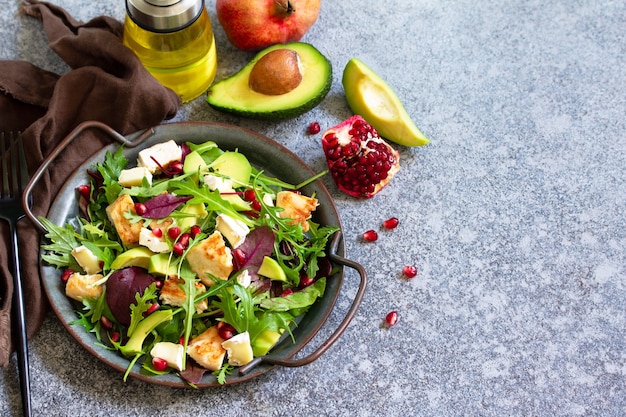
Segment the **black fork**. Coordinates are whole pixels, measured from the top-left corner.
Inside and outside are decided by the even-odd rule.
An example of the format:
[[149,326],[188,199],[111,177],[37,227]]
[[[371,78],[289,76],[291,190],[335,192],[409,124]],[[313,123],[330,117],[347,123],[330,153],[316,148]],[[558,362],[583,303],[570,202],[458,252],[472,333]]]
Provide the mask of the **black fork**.
[[1,177],[0,200],[0,218],[6,220],[10,226],[11,244],[9,251],[13,256],[12,269],[11,269],[14,287],[13,298],[13,319],[17,333],[16,346],[22,402],[23,416],[31,416],[30,385],[28,350],[24,301],[24,297],[21,279],[21,272],[17,231],[17,222],[24,217],[25,213],[22,203],[22,196],[29,179],[21,135],[14,137],[13,133],[8,133],[8,149],[5,142],[5,133],[0,132],[0,169]]

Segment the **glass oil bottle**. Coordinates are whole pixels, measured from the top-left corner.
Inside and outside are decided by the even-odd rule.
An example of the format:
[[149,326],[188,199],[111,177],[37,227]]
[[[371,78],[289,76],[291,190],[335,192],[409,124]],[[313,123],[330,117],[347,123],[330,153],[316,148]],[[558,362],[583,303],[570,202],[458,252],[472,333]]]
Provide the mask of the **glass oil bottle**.
[[215,78],[217,67],[217,56],[212,26],[203,0],[126,0],[126,14],[123,39],[124,44],[134,51],[144,66],[160,83],[176,92],[184,103],[198,97],[207,90]]

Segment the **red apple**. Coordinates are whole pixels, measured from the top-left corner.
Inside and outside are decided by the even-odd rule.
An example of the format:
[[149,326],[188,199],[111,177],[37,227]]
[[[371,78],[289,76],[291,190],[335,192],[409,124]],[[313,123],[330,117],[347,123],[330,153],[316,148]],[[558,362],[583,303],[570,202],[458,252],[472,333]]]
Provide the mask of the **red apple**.
[[317,19],[321,5],[321,0],[216,0],[216,12],[218,19],[231,43],[239,49],[247,51],[256,51],[275,44],[299,41]]

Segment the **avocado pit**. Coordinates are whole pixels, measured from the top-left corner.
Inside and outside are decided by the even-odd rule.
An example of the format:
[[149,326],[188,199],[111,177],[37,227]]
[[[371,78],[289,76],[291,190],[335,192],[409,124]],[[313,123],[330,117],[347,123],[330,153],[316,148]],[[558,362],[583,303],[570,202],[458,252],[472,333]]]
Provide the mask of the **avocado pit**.
[[266,54],[255,63],[249,75],[249,87],[254,91],[261,94],[270,95],[282,95],[287,93],[299,86],[303,79],[301,59],[296,51],[284,48],[274,50]]

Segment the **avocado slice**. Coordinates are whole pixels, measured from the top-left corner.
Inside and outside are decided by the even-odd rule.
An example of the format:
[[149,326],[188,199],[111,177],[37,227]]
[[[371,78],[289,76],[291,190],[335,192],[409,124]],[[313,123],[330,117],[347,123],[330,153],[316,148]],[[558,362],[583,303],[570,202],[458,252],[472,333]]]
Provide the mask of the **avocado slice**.
[[154,255],[152,251],[145,247],[140,246],[128,250],[118,255],[111,264],[111,269],[115,269],[114,270],[132,266],[137,266],[145,269],[149,269],[148,268],[150,257]]
[[[329,60],[318,50],[310,44],[301,42],[273,45],[261,51],[237,73],[216,83],[208,90],[207,97],[208,104],[217,110],[255,119],[274,120],[293,118],[310,110],[319,104],[326,96],[331,88],[332,80],[332,66]],[[281,49],[288,49],[296,52],[300,60],[302,78],[297,87],[283,94],[263,94],[253,90],[249,85],[250,75],[255,65],[261,58],[269,53]]]
[[252,344],[253,353],[255,357],[259,356],[263,356],[267,354],[278,342],[282,334],[273,330],[268,329],[260,333],[255,339]]
[[357,58],[352,58],[347,63],[342,76],[342,82],[349,106],[354,113],[360,115],[377,130],[382,137],[401,145],[408,146],[422,146],[429,143],[429,139],[420,131],[407,112],[401,101],[393,90],[379,75]]
[[249,183],[252,170],[251,166],[247,158],[242,154],[238,152],[226,151],[218,157],[211,163],[211,167],[220,174],[228,177],[239,184],[236,185],[244,185]]
[[170,253],[160,253],[154,255],[150,257],[148,267],[148,273],[149,273],[155,276],[161,276],[165,277],[173,275],[177,275],[178,271],[176,265],[170,263]]
[[154,312],[142,320],[137,326],[126,343],[126,344],[120,347],[120,351],[126,356],[131,356],[139,354],[142,352],[143,343],[147,336],[158,326],[162,323],[171,320],[173,316],[173,311],[168,309],[166,310],[159,310]]
[[188,174],[197,175],[198,171],[206,168],[206,163],[200,154],[196,151],[191,151],[185,158],[183,166],[183,173]]
[[261,266],[259,267],[258,274],[266,277],[272,280],[274,280],[286,282],[287,280],[286,274],[278,262],[274,259],[268,256],[264,256]]

